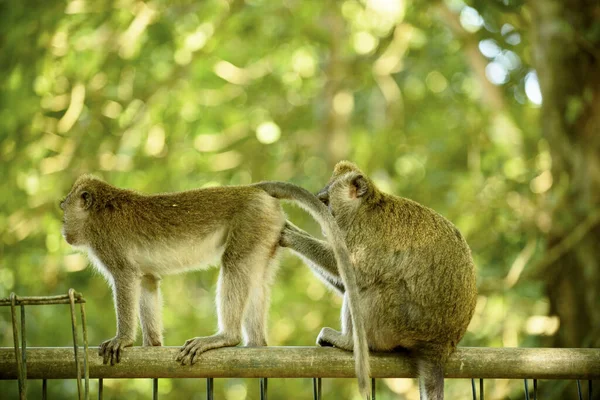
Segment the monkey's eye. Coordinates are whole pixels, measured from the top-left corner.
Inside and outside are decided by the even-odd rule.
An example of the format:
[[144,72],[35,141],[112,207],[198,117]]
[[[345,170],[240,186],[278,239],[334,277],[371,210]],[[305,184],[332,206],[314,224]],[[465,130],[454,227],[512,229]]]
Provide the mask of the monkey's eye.
[[66,196],[62,198],[59,201],[59,206],[64,212],[64,204],[66,200]]

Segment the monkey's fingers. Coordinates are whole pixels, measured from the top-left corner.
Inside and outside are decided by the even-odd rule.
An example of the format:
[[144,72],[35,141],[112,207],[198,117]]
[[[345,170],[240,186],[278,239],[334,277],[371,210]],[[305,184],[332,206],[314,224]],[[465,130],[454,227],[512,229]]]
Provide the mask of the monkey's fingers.
[[176,361],[178,361],[185,365],[184,359],[189,353],[193,347],[189,345],[197,338],[193,338],[188,340],[187,340],[183,346],[182,346],[181,350],[176,359]]
[[122,354],[124,353],[125,343],[119,342],[115,351],[116,353],[116,362],[119,363],[120,363]]
[[99,346],[98,350],[98,354],[99,356],[103,356],[105,352],[106,346],[106,342],[104,342]]
[[183,348],[178,357],[178,361],[180,361],[182,365],[193,365],[197,360],[200,355],[204,352],[203,345],[201,338],[194,338],[187,341]]
[[104,345],[103,356],[103,364],[108,364],[112,357],[111,354],[112,353],[110,347],[109,348],[107,344],[105,347]]

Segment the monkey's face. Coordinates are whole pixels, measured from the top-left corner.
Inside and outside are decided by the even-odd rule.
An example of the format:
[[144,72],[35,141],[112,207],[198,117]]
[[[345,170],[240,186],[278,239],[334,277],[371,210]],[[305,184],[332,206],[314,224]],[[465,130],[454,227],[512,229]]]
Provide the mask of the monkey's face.
[[89,210],[92,204],[92,195],[87,187],[76,182],[69,194],[60,202],[60,207],[63,211],[63,218],[62,235],[69,244],[73,246],[82,246],[87,244],[86,235],[86,230],[87,220],[89,216]]

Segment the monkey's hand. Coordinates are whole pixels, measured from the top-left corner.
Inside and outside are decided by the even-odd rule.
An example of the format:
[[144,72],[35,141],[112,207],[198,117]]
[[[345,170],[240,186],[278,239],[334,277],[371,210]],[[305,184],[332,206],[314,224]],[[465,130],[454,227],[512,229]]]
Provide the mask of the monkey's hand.
[[120,362],[121,356],[125,347],[129,347],[133,345],[133,340],[124,338],[121,338],[117,336],[109,340],[103,342],[99,347],[99,356],[103,356],[103,363],[107,365],[110,359],[110,365],[113,365]]
[[308,233],[296,226],[287,219],[280,236],[279,245],[282,247],[291,247],[293,241],[296,236],[304,236],[311,237]]
[[193,365],[200,358],[201,354],[209,350],[217,348],[235,346],[240,343],[240,338],[236,335],[230,335],[223,333],[218,333],[214,335],[206,337],[198,337],[187,340],[181,350],[176,360],[183,365]]

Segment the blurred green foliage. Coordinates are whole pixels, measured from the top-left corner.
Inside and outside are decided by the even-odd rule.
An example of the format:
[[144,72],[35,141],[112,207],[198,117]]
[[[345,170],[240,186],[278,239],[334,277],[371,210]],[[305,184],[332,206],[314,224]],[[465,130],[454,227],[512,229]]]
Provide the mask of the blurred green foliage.
[[[137,1],[133,0],[11,1],[0,2],[0,173],[0,296],[58,294],[73,286],[87,297],[90,344],[95,345],[114,334],[114,316],[108,285],[61,239],[59,201],[79,174],[90,171],[113,184],[146,192],[176,191],[212,185],[245,184],[266,179],[290,181],[315,191],[325,184],[335,162],[343,157],[357,162],[384,190],[419,201],[451,219],[468,238],[479,269],[480,298],[475,316],[462,346],[533,346],[558,329],[556,318],[548,317],[548,304],[538,281],[520,279],[524,269],[540,257],[548,227],[547,192],[552,185],[550,149],[539,133],[539,88],[530,64],[529,19],[520,2],[476,2],[469,7],[460,0],[435,3],[374,0],[316,1],[217,0]],[[270,345],[312,345],[322,325],[337,327],[340,301],[296,259],[285,252],[273,294],[270,316]],[[164,279],[165,345],[176,346],[193,336],[213,334],[216,324],[214,298],[217,269]],[[29,309],[28,346],[67,346],[70,342],[67,308],[59,306]],[[104,398],[149,398],[150,380],[107,380]],[[258,380],[217,380],[217,399],[258,399]],[[161,398],[203,398],[203,380],[160,380]],[[274,399],[310,398],[309,379],[272,380],[269,391]],[[417,398],[415,381],[385,379],[379,386],[381,399],[390,399],[402,392],[408,400]],[[354,380],[325,380],[324,398],[358,398]],[[495,381],[487,396],[504,399],[522,390],[519,382]],[[0,346],[13,345],[8,310],[0,310]],[[468,397],[470,388],[467,381],[446,381],[448,399]],[[51,381],[51,398],[64,398],[76,390],[74,382]],[[290,219],[317,235],[320,229],[302,212],[289,208]],[[0,392],[15,396],[16,382],[0,382]]]

